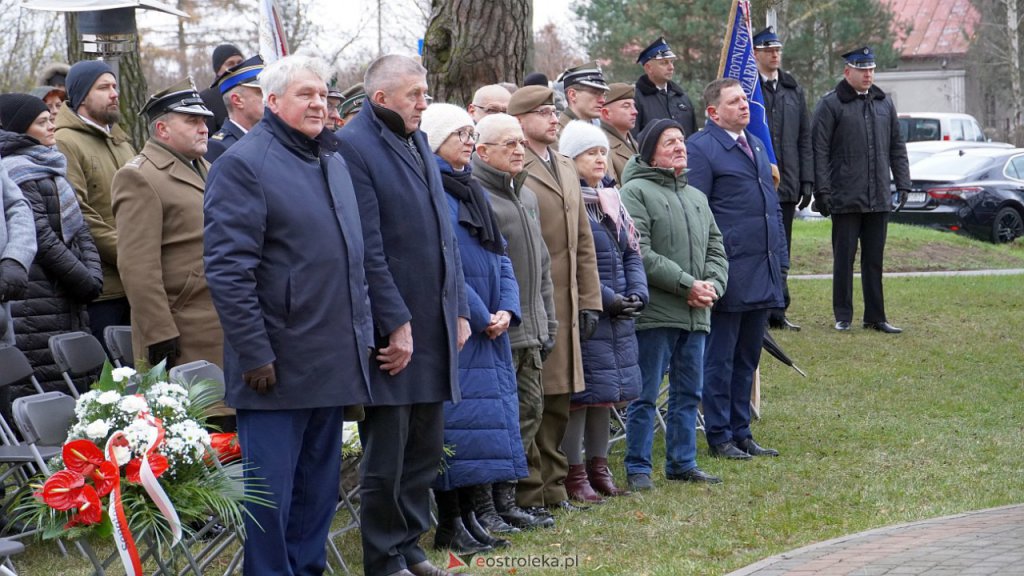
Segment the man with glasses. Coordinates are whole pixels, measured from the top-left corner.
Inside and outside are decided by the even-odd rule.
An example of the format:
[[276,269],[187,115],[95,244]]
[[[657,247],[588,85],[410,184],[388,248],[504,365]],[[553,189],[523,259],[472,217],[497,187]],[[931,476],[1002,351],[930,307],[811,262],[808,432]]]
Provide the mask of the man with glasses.
[[608,174],[621,186],[622,182],[622,176],[626,163],[639,151],[637,143],[631,132],[636,123],[637,115],[634,96],[634,86],[623,83],[615,83],[610,85],[605,104],[601,109],[600,126],[608,138],[610,147],[608,155],[611,169]]
[[557,141],[559,128],[553,93],[549,87],[530,86],[519,89],[510,99],[508,112],[519,120],[526,142],[526,170],[529,174],[526,184],[537,196],[543,237],[551,258],[550,276],[554,289],[554,303],[558,328],[555,340],[544,346],[551,351],[543,365],[544,406],[540,427],[536,436],[537,451],[527,458],[530,476],[518,484],[518,501],[531,515],[545,515],[545,507],[572,511],[582,509],[569,502],[564,483],[568,470],[568,462],[560,447],[568,423],[571,394],[584,390],[582,359],[580,342],[590,337],[596,328],[602,304],[601,289],[591,228],[583,204],[579,178],[572,160],[550,148]]
[[577,67],[568,69],[559,77],[558,81],[563,83],[567,106],[562,112],[559,118],[559,127],[564,128],[571,120],[580,120],[597,125],[600,121],[601,109],[606,104],[606,95],[609,89],[602,72],[596,62],[592,62]]
[[339,135],[340,150],[347,163],[358,198],[366,249],[366,272],[377,344],[370,372],[372,403],[365,407],[365,418],[359,425],[364,452],[361,473],[361,529],[365,575],[444,576],[449,573],[430,563],[418,540],[431,526],[429,490],[442,458],[444,430],[444,401],[460,401],[457,354],[469,335],[469,307],[457,242],[451,227],[446,193],[425,133],[419,130],[420,120],[429,103],[425,68],[407,56],[386,55],[371,63],[363,78],[367,101],[355,118],[346,124]]
[[506,113],[511,95],[509,91],[499,84],[484,85],[475,92],[472,103],[466,108],[473,119],[477,123],[486,116],[501,113]]
[[638,137],[639,133],[652,121],[661,118],[674,119],[682,126],[687,137],[696,132],[696,116],[693,104],[688,96],[680,86],[672,81],[676,56],[662,36],[638,54],[637,62],[643,66],[644,74],[636,81],[636,95],[635,102],[638,113],[636,124],[633,130],[634,137]]

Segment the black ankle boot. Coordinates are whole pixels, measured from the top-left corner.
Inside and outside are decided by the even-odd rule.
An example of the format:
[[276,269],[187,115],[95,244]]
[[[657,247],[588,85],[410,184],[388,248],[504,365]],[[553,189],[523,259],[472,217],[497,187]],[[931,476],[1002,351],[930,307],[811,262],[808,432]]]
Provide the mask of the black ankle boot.
[[467,530],[463,523],[460,511],[457,491],[434,491],[438,509],[438,525],[435,531],[434,540],[434,548],[438,550],[448,549],[458,554],[473,554],[492,551],[493,547],[478,541]]
[[554,521],[550,516],[542,518],[533,516],[525,511],[516,504],[515,495],[516,484],[511,482],[493,484],[493,496],[496,509],[501,518],[506,522],[520,529],[530,529],[538,527],[554,527]]
[[485,528],[478,521],[472,505],[472,501],[473,487],[467,487],[458,489],[461,515],[463,523],[468,532],[478,541],[483,544],[488,545],[496,549],[509,547],[512,543],[508,540],[494,536]]
[[468,491],[471,503],[468,507],[460,500],[460,505],[463,510],[470,509],[474,512],[476,519],[482,527],[492,534],[506,534],[519,533],[520,529],[505,522],[495,509],[495,504],[491,484],[471,486],[460,490],[460,497],[463,490]]

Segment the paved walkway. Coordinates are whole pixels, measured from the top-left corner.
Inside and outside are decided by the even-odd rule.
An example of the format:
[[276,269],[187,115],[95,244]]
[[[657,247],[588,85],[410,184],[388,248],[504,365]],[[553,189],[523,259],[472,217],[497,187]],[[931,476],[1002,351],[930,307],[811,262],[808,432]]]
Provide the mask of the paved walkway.
[[[883,277],[887,278],[910,277],[925,277],[974,276],[988,276],[1017,275],[1024,274],[1024,269],[985,269],[987,270],[939,271],[897,272],[885,272]],[[832,279],[832,274],[803,274],[801,275],[790,275],[787,279],[812,280],[817,280]],[[860,272],[855,272],[855,277],[860,277]]]
[[938,576],[1024,575],[1024,505],[1014,505],[871,530],[815,544],[766,559],[732,573],[726,576],[840,576],[919,575]]

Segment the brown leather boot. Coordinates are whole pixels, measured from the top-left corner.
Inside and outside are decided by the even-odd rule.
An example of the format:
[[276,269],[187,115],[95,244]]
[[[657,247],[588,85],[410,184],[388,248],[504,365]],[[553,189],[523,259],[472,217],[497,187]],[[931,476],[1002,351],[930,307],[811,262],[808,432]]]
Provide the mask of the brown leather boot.
[[595,504],[603,503],[604,499],[598,494],[593,489],[588,481],[586,469],[584,464],[569,465],[569,471],[564,485],[568,493],[569,498],[576,501]]
[[592,488],[601,494],[612,497],[630,495],[629,491],[617,488],[613,480],[613,476],[608,466],[607,458],[601,457],[594,457],[587,461],[586,469],[589,482]]

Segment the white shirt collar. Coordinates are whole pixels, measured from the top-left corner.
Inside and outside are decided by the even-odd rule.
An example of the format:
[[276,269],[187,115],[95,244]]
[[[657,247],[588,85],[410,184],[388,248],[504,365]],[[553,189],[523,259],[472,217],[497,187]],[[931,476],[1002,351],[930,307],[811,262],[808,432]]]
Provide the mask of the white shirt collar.
[[243,134],[247,134],[249,130],[247,130],[237,122],[229,118],[228,121],[232,122],[237,128],[243,132]]
[[109,135],[111,132],[111,126],[104,126],[100,125],[86,117],[76,113],[86,124],[93,126],[102,130]]
[[723,128],[724,131],[731,136],[734,140],[738,140],[739,136],[740,137],[741,133],[738,133],[727,130]]
[[769,81],[777,81],[779,76],[778,71],[776,71],[771,75],[766,75],[762,73],[761,76],[762,81],[766,82]]

